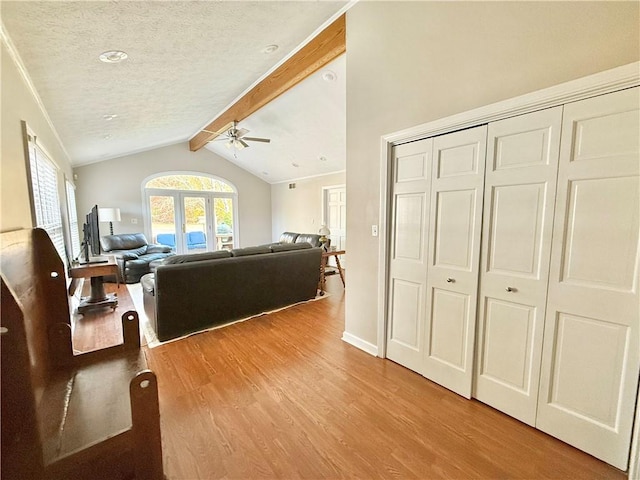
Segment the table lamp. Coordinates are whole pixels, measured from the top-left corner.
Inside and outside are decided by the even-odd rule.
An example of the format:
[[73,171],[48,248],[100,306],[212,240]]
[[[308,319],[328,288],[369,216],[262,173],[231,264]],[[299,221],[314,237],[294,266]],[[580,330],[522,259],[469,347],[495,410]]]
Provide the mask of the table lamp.
[[331,233],[329,229],[326,225],[321,225],[321,226],[318,232],[321,235],[319,239],[322,244],[324,250],[326,251],[327,249],[327,236]]
[[121,220],[120,208],[99,208],[99,212],[98,217],[99,217],[99,221],[104,222],[109,222],[110,228],[110,235],[114,235],[113,226],[114,221],[120,222]]

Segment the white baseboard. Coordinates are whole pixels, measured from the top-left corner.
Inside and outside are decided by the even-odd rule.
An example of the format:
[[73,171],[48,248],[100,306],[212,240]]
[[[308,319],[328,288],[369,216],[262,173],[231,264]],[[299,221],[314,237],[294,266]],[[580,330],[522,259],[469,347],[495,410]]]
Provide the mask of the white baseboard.
[[378,356],[378,348],[377,346],[362,339],[345,331],[343,333],[342,340],[357,348],[362,350],[367,353],[374,356]]

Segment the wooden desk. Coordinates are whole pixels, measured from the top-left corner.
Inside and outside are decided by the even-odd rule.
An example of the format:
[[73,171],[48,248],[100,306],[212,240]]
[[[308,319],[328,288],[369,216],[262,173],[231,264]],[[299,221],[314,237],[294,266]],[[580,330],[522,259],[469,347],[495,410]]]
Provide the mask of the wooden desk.
[[329,260],[332,255],[335,259],[337,272],[339,273],[344,288],[345,284],[344,273],[340,263],[339,255],[347,254],[345,250],[338,250],[336,251],[331,251],[323,252],[322,255],[320,270],[320,280],[319,284],[320,296],[324,295],[325,291],[326,281],[325,276],[334,273],[336,272],[326,272],[327,264]]
[[78,313],[83,314],[87,311],[98,308],[109,307],[116,309],[118,302],[116,293],[105,294],[102,276],[115,275],[119,287],[118,267],[114,256],[108,256],[108,262],[104,263],[100,263],[76,264],[69,269],[69,274],[72,280],[69,289],[69,294],[73,295],[77,287],[77,281],[81,278],[90,278],[91,282],[91,292],[89,297],[82,298],[78,309]]

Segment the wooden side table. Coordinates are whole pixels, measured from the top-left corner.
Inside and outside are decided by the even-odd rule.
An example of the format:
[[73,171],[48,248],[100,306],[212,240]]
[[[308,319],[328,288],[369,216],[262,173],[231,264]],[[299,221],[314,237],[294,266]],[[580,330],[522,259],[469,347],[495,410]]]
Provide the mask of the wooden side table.
[[336,251],[327,251],[322,253],[322,256],[320,270],[320,280],[319,284],[320,296],[324,295],[325,291],[326,281],[325,276],[329,274],[326,272],[327,264],[331,256],[335,257],[337,271],[339,274],[344,287],[346,286],[344,277],[344,273],[340,263],[339,255],[347,254],[345,250],[338,250]]
[[69,270],[69,274],[72,279],[69,288],[69,294],[72,295],[77,287],[77,280],[80,278],[90,278],[91,284],[91,291],[89,297],[83,297],[77,310],[79,314],[83,314],[87,311],[94,309],[106,307],[110,307],[115,310],[118,303],[117,294],[113,293],[106,294],[104,288],[102,276],[115,275],[118,287],[119,288],[118,266],[114,256],[108,256],[108,262],[104,263],[96,263],[80,264],[72,266]]

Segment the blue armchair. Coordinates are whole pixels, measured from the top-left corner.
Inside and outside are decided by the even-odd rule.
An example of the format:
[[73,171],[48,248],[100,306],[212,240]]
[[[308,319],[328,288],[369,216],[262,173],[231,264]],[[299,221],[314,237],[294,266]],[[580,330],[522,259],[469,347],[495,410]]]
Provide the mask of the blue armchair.
[[189,250],[196,249],[206,249],[206,236],[204,232],[198,231],[187,232],[187,247]]
[[172,248],[172,250],[175,250],[176,244],[176,237],[174,233],[162,233],[157,235],[156,242],[159,244],[168,246]]

